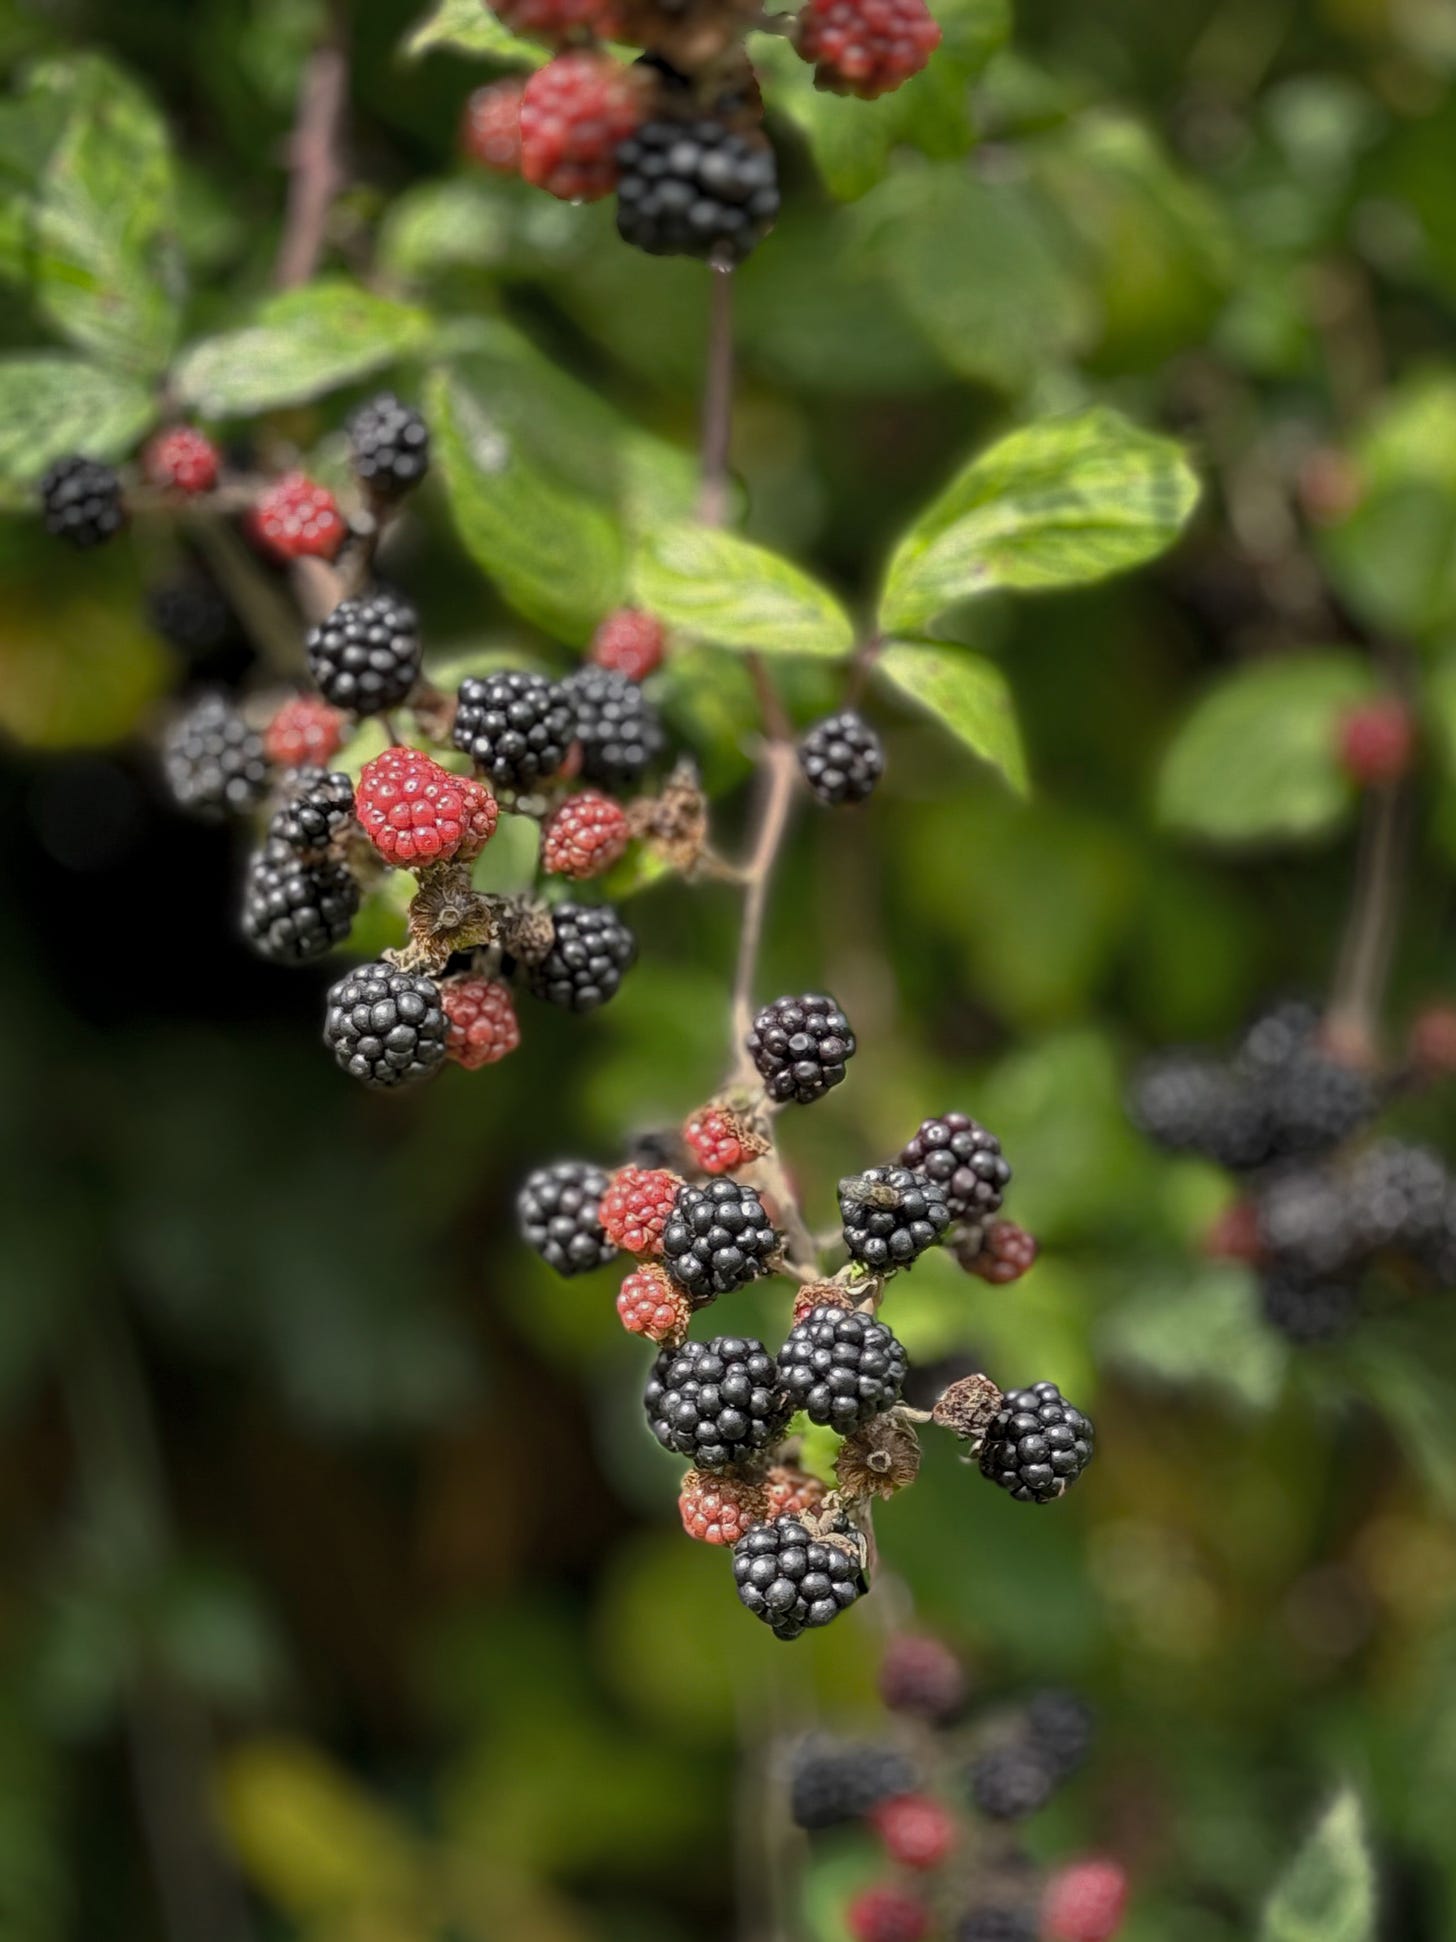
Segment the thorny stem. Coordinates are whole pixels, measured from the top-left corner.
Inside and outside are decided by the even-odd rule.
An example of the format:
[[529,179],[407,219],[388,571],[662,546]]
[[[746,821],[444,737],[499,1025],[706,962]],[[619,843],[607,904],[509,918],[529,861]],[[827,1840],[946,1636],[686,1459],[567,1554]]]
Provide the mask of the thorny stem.
[[310,58],[302,78],[288,156],[290,177],[286,215],[273,280],[283,290],[304,284],[313,276],[323,251],[332,204],[345,179],[339,151],[348,94],[348,36],[344,0],[330,0],[327,34]]

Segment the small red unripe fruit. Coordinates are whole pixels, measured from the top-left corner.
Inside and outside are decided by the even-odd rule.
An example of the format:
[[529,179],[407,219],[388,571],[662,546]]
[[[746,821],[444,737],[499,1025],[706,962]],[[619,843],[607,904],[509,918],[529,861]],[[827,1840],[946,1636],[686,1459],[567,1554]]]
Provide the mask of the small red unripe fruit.
[[1410,768],[1416,742],[1415,722],[1405,703],[1397,696],[1378,697],[1349,710],[1339,724],[1339,757],[1343,767],[1352,780],[1362,787],[1387,785],[1401,779]]
[[891,1885],[877,1885],[863,1890],[851,1900],[845,1912],[845,1925],[855,1942],[924,1942],[930,1931],[930,1912],[917,1897]]
[[881,1803],[870,1816],[890,1858],[904,1866],[919,1870],[930,1870],[938,1867],[951,1851],[955,1835],[955,1820],[942,1803],[926,1795],[904,1795]]
[[1096,1856],[1070,1864],[1053,1875],[1047,1887],[1042,1906],[1042,1942],[1109,1942],[1121,1926],[1128,1900],[1128,1885],[1125,1871],[1115,1860]]

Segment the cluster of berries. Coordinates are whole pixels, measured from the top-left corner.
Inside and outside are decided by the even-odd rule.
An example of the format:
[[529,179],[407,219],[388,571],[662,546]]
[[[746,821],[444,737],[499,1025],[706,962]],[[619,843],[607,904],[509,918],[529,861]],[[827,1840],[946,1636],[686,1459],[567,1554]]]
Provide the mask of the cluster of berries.
[[[467,104],[463,136],[466,152],[492,171],[516,175],[567,201],[593,201],[617,194],[617,227],[624,240],[651,254],[698,257],[726,269],[743,260],[773,225],[780,208],[776,158],[762,127],[763,105],[757,76],[742,42],[746,30],[766,20],[747,0],[493,0],[493,11],[513,32],[552,47],[554,56],[525,81],[510,79],[476,91]],[[924,67],[942,37],[923,0],[809,0],[796,16],[779,16],[822,89],[873,99],[896,88]],[[626,67],[604,48],[608,41],[647,49],[642,57]]]
[[[903,1406],[907,1354],[878,1311],[890,1279],[934,1245],[947,1244],[966,1269],[996,1283],[1012,1279],[1034,1258],[1034,1242],[998,1217],[1011,1172],[993,1135],[960,1112],[925,1122],[893,1164],[871,1167],[838,1185],[845,1265],[826,1277],[806,1234],[786,1241],[787,1190],[771,1136],[775,1107],[815,1102],[843,1080],[857,1044],[849,1021],[831,997],[812,994],[780,998],[758,1012],[744,1046],[745,1067],[758,1075],[692,1114],[679,1132],[651,1136],[651,1164],[629,1164],[613,1174],[576,1160],[540,1168],[525,1181],[517,1205],[523,1237],[557,1272],[570,1275],[607,1265],[621,1253],[636,1257],[616,1300],[622,1325],[659,1347],[642,1400],[656,1441],[691,1465],[678,1500],[684,1529],[699,1540],[730,1547],[740,1601],[784,1640],[830,1622],[868,1589],[863,1507],[912,1483],[920,1467],[916,1423],[930,1421],[960,1436],[984,1474],[1020,1501],[1046,1503],[1061,1495],[1092,1459],[1093,1427],[1049,1382],[1003,1394],[983,1375],[955,1382],[927,1415]],[[695,1313],[761,1277],[782,1273],[797,1280],[791,1329],[776,1353],[746,1334],[688,1339]],[[804,1467],[800,1424],[838,1435],[834,1488]]]
[[815,1735],[787,1749],[785,1779],[791,1816],[810,1836],[859,1823],[873,1836],[891,1871],[854,1894],[843,1912],[844,1927],[854,1942],[1108,1942],[1121,1927],[1129,1893],[1122,1866],[1106,1857],[1083,1858],[1043,1874],[1015,1841],[1014,1832],[1083,1767],[1093,1747],[1092,1713],[1074,1693],[1045,1689],[1018,1706],[974,1706],[964,1668],[953,1652],[935,1637],[906,1633],[892,1637],[879,1668],[879,1696],[899,1721],[899,1731],[865,1743]]
[[1223,1166],[1237,1181],[1238,1196],[1216,1223],[1205,1244],[1212,1255],[1245,1261],[1259,1272],[1263,1311],[1272,1326],[1295,1342],[1329,1341],[1346,1332],[1358,1317],[1376,1270],[1401,1272],[1440,1289],[1456,1286],[1456,1182],[1434,1152],[1390,1138],[1369,1138],[1371,1127],[1395,1091],[1394,1084],[1342,1059],[1325,1041],[1316,1009],[1287,1003],[1259,1018],[1228,1061],[1181,1053],[1158,1059],[1137,1079],[1132,1096],[1132,1115],[1148,1134],[1170,1150],[1200,1154]]

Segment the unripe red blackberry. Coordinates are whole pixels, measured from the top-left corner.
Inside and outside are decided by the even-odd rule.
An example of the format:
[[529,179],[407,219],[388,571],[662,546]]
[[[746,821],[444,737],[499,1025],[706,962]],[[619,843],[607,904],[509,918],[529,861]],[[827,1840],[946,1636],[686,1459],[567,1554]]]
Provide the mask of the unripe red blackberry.
[[822,1508],[828,1489],[820,1479],[792,1464],[779,1464],[769,1468],[764,1477],[764,1487],[768,1503],[768,1515],[771,1520],[782,1517],[798,1522]]
[[828,994],[781,997],[758,1011],[745,1046],[762,1078],[768,1098],[776,1102],[812,1103],[845,1079],[847,1063],[856,1050],[856,1040],[847,1018]]
[[662,120],[643,123],[618,150],[617,227],[624,241],[652,255],[688,255],[726,267],[742,262],[774,224],[781,206],[774,150],[762,135],[741,133],[714,119],[689,122]]
[[275,964],[304,963],[325,954],[346,939],[360,904],[359,886],[349,871],[337,863],[320,858],[304,858],[286,842],[271,838],[250,862],[246,879],[242,918],[243,935],[257,953]]
[[726,1336],[664,1349],[655,1362],[642,1399],[650,1428],[662,1447],[689,1458],[699,1469],[719,1471],[773,1445],[782,1436],[790,1411],[778,1381],[775,1359],[753,1338]]
[[498,808],[490,792],[474,779],[453,775],[420,750],[402,746],[388,748],[362,768],[356,790],[356,812],[360,825],[385,861],[397,867],[418,869],[457,857],[472,859],[495,832]]
[[766,1520],[767,1506],[761,1487],[746,1479],[714,1476],[694,1469],[684,1478],[679,1497],[679,1510],[684,1530],[688,1536],[711,1545],[732,1546],[749,1530]]
[[446,1053],[447,1025],[437,985],[424,975],[407,973],[384,961],[357,966],[334,984],[327,998],[324,1040],[340,1067],[370,1088],[385,1089],[416,1082],[438,1068]]
[[150,483],[157,487],[190,496],[208,493],[216,485],[221,467],[221,452],[202,432],[183,426],[161,432],[152,439],[143,452],[142,468]]
[[931,1912],[918,1897],[895,1885],[877,1884],[862,1889],[852,1897],[845,1910],[845,1927],[854,1942],[924,1942],[931,1929]]
[[1063,1398],[1055,1383],[1041,1382],[1029,1388],[1005,1392],[997,1415],[985,1435],[980,1461],[982,1473],[1021,1501],[1047,1503],[1061,1496],[1090,1463],[1094,1452],[1094,1430],[1089,1420]]
[[523,80],[511,78],[476,89],[467,99],[460,144],[468,157],[493,172],[505,175],[517,175],[520,170],[520,106],[525,84]]
[[847,1529],[842,1537],[812,1537],[804,1526],[786,1517],[751,1529],[734,1547],[734,1575],[740,1601],[781,1639],[790,1640],[833,1621],[868,1589],[861,1554]]
[[654,1264],[636,1270],[625,1278],[616,1300],[618,1316],[626,1330],[666,1347],[677,1347],[686,1336],[693,1310],[692,1301],[661,1267]]
[[310,556],[330,560],[337,556],[347,536],[348,528],[332,492],[298,471],[287,475],[262,492],[252,513],[251,529],[261,543],[277,558],[287,561]]
[[207,694],[197,700],[168,730],[163,747],[164,770],[171,793],[179,807],[206,820],[245,812],[260,802],[267,790],[271,774],[260,737],[222,694]]
[[1241,1198],[1225,1207],[1210,1225],[1202,1239],[1202,1251],[1209,1259],[1239,1261],[1248,1264],[1256,1264],[1263,1256],[1257,1203],[1253,1199]]
[[1416,725],[1408,706],[1396,695],[1375,698],[1350,710],[1339,722],[1339,759],[1348,777],[1361,787],[1388,785],[1402,778],[1409,770],[1416,746]]
[[908,1366],[904,1349],[887,1325],[870,1316],[828,1304],[819,1306],[793,1328],[778,1357],[780,1382],[795,1406],[816,1423],[846,1434],[899,1401]]
[[636,936],[612,907],[562,903],[551,908],[553,938],[550,950],[528,967],[531,993],[563,1008],[582,1014],[596,1009],[616,995],[624,975],[637,958]]
[[1030,1271],[1038,1256],[1040,1246],[1035,1237],[1014,1223],[994,1218],[982,1229],[968,1229],[966,1245],[957,1244],[953,1250],[958,1264],[966,1271],[995,1286],[1010,1285]]
[[1448,1076],[1456,1072],[1456,1005],[1438,1003],[1426,1007],[1411,1023],[1408,1040],[1408,1054],[1418,1073],[1427,1078]]
[[933,1797],[922,1794],[907,1794],[888,1800],[873,1810],[870,1818],[883,1843],[889,1857],[901,1865],[919,1871],[934,1870],[947,1858],[955,1842],[956,1824],[946,1807]]
[[1118,1862],[1106,1857],[1094,1857],[1070,1863],[1057,1871],[1048,1882],[1042,1903],[1041,1932],[1045,1942],[1110,1942],[1121,1928],[1128,1900],[1128,1883],[1125,1871]]
[[703,1108],[687,1121],[683,1130],[683,1140],[702,1170],[709,1175],[729,1173],[767,1150],[766,1144],[732,1108],[714,1104]]
[[884,773],[885,759],[881,739],[863,718],[853,711],[844,711],[813,724],[798,746],[798,758],[804,777],[815,796],[828,807],[862,802],[870,796]]
[[996,1137],[963,1112],[953,1112],[925,1121],[900,1154],[899,1165],[922,1172],[943,1188],[952,1221],[982,1223],[999,1210],[1012,1175]]
[[661,1255],[663,1228],[672,1214],[676,1196],[683,1183],[679,1177],[666,1169],[646,1169],[629,1166],[619,1170],[613,1177],[601,1201],[600,1218],[605,1232],[619,1249],[637,1255]]
[[591,642],[590,658],[596,665],[618,673],[633,682],[641,682],[661,665],[665,647],[665,630],[661,621],[641,609],[625,607],[607,616],[598,627]]
[[592,201],[610,194],[618,179],[617,151],[640,121],[639,93],[629,72],[607,55],[575,50],[559,54],[529,78],[522,95],[519,118],[521,175],[564,201]]
[[924,68],[941,40],[941,31],[923,0],[808,0],[798,18],[796,46],[803,58],[815,65],[815,85],[822,89],[872,99],[895,89]]
[[937,1638],[898,1633],[887,1646],[879,1668],[878,1688],[885,1707],[939,1724],[948,1724],[958,1718],[966,1703],[968,1684],[964,1668],[955,1654]]
[[440,986],[441,1002],[448,1024],[447,1057],[468,1070],[477,1070],[500,1061],[520,1046],[520,1031],[509,987],[499,980],[469,975],[446,979]]
[[418,616],[409,604],[388,593],[379,591],[342,601],[324,621],[310,631],[304,644],[310,672],[325,699],[336,707],[356,715],[372,715],[394,707],[406,699],[419,678],[423,652]]
[[598,1216],[599,1203],[608,1183],[605,1172],[587,1162],[566,1161],[535,1169],[522,1184],[517,1197],[518,1224],[525,1242],[558,1273],[568,1277],[595,1269],[616,1259],[617,1251],[604,1234]]
[[290,698],[281,705],[264,731],[264,747],[269,759],[282,768],[324,768],[343,743],[347,717],[316,696],[298,695]]
[[619,38],[619,24],[616,9],[610,0],[491,0],[491,10],[513,33],[554,46],[585,39],[611,40]]
[[417,487],[429,471],[430,435],[422,415],[391,392],[383,392],[354,410],[347,423],[352,467],[358,480],[376,500],[395,500]]
[[631,836],[631,824],[621,805],[596,791],[584,791],[566,799],[548,819],[543,828],[541,855],[542,868],[548,873],[580,881],[603,874],[625,855]]

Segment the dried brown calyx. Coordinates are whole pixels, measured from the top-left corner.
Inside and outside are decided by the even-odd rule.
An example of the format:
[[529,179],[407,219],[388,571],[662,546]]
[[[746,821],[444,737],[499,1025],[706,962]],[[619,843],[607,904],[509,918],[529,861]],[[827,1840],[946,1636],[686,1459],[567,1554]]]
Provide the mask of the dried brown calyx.
[[980,1442],[992,1424],[1002,1404],[1002,1395],[996,1384],[984,1374],[975,1374],[952,1383],[936,1400],[931,1412],[931,1421],[969,1442]]
[[836,1463],[836,1474],[841,1490],[850,1498],[878,1497],[886,1500],[917,1479],[921,1458],[918,1437],[910,1424],[892,1413],[875,1417],[843,1442]]

